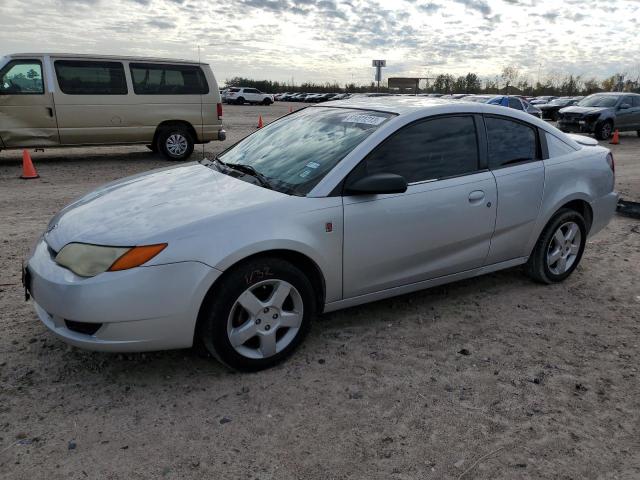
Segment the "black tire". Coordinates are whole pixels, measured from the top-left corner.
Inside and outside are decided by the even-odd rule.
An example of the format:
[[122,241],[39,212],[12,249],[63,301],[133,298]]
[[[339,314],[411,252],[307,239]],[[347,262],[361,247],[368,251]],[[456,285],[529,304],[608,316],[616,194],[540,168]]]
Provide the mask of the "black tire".
[[268,98],[265,98],[262,103],[263,105],[267,106],[271,105],[272,101]]
[[245,103],[245,99],[243,97],[239,97],[236,101],[236,104],[241,105],[243,105]]
[[[177,161],[183,161],[189,158],[193,152],[194,148],[194,140],[188,129],[185,126],[177,125],[176,126],[164,127],[159,132],[156,143],[158,151],[168,160]],[[175,144],[177,139],[182,144],[183,141],[185,149],[173,150],[170,144]]]
[[594,134],[597,140],[607,140],[610,138],[613,131],[613,123],[609,120],[597,123],[594,130]]
[[638,137],[640,137],[640,130],[637,130],[636,132]]
[[159,152],[158,151],[157,144],[149,144],[145,146],[151,151],[155,153]]
[[[568,278],[578,265],[583,254],[586,243],[587,233],[586,223],[582,215],[578,212],[571,209],[564,208],[559,210],[549,222],[540,235],[525,267],[525,271],[529,277],[538,282],[546,284],[558,283]],[[579,249],[571,265],[564,273],[558,274],[554,273],[548,264],[547,255],[552,245],[553,238],[556,233],[561,227],[570,222],[576,223],[580,231],[580,244]]]
[[[224,277],[215,285],[214,290],[203,305],[198,324],[197,336],[208,351],[222,363],[233,369],[246,372],[263,370],[277,364],[287,358],[303,340],[309,330],[316,311],[315,299],[311,282],[298,268],[286,261],[277,258],[265,257],[249,260],[226,272]],[[293,338],[273,355],[263,358],[251,358],[241,353],[232,345],[227,328],[232,314],[237,311],[236,300],[254,286],[257,297],[262,289],[266,288],[264,299],[259,297],[264,302],[275,290],[269,291],[269,286],[264,283],[283,281],[294,287],[298,294],[297,299],[302,302],[303,316],[297,332],[292,331]],[[240,319],[236,327],[243,326],[259,325],[264,335],[269,328],[269,323],[277,322],[271,312],[263,313],[267,318],[252,321],[248,315]],[[256,333],[245,341],[239,348],[262,348],[261,337]],[[279,334],[281,340],[289,333],[289,329],[276,327],[271,331],[275,339]],[[288,297],[281,310],[287,302],[293,302],[293,297]]]

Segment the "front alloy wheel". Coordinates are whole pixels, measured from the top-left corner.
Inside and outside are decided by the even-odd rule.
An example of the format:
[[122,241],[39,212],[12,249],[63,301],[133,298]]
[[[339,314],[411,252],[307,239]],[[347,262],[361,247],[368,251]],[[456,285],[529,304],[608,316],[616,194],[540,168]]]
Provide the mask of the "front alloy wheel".
[[228,317],[227,326],[227,335],[232,346],[239,354],[252,359],[265,359],[285,350],[296,336],[301,326],[304,310],[302,298],[298,290],[291,284],[283,280],[265,280],[254,285],[244,291],[235,302]]
[[244,371],[257,371],[273,366],[287,357],[301,342],[307,333],[316,310],[316,298],[311,282],[303,272],[294,265],[280,258],[265,257],[248,260],[229,270],[212,288],[201,310],[198,322],[197,335],[199,340],[210,353],[223,363],[234,369]]

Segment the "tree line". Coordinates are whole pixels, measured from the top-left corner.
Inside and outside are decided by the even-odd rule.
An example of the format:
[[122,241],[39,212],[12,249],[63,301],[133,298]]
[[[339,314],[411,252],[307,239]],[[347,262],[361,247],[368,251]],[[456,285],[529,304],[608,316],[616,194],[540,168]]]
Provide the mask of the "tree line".
[[[483,78],[471,72],[464,75],[438,74],[426,82],[422,79],[418,93],[465,94],[512,94],[532,96],[548,95],[565,96],[587,95],[605,91],[624,91],[640,93],[640,73],[635,78],[625,73],[618,73],[602,80],[594,78],[585,78],[579,75],[566,75],[556,74],[548,75],[545,79],[532,82],[515,67],[510,66],[504,68],[500,74],[493,77]],[[366,85],[357,85],[353,83],[342,84],[328,82],[324,83],[307,82],[297,85],[285,82],[266,80],[257,80],[241,77],[234,77],[226,80],[226,87],[235,87],[239,86],[255,88],[267,93],[299,92],[336,93],[340,92],[355,93],[377,92],[378,88],[374,82]],[[380,92],[394,92],[385,85],[380,85]]]

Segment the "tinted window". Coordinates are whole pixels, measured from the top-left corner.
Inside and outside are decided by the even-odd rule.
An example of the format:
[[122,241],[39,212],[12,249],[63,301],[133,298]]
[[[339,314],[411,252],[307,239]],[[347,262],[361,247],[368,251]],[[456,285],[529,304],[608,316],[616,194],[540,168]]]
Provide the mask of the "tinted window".
[[524,124],[506,119],[491,117],[486,117],[485,121],[488,140],[488,150],[489,156],[488,160],[490,168],[498,168],[510,164],[525,161],[529,161],[538,158],[537,149],[537,141],[535,129]]
[[139,95],[166,95],[207,94],[209,90],[204,74],[198,66],[178,65],[152,64],[131,63],[130,68],[133,82],[134,92]]
[[640,107],[640,96],[633,96],[633,101],[632,106],[635,107]]
[[575,152],[574,148],[567,144],[550,133],[546,133],[546,137],[549,154],[549,158],[559,157],[560,156]]
[[509,103],[509,107],[514,109],[523,110],[523,108],[521,102],[516,98],[512,98],[511,96],[508,100]]
[[16,95],[17,94],[44,94],[44,88],[41,65],[39,61],[31,60],[18,60],[8,63],[0,72],[0,93]]
[[65,61],[59,60],[55,62],[55,68],[59,86],[63,93],[71,95],[123,95],[127,94],[127,90],[124,69],[120,62],[74,61]]
[[457,116],[423,121],[406,127],[395,133],[369,156],[366,161],[366,173],[393,173],[403,176],[408,183],[443,178],[477,171],[478,161],[478,150],[474,118],[467,116]]
[[617,103],[620,98],[619,96],[598,94],[594,94],[588,96],[579,102],[578,103],[579,106],[590,107],[614,107]]

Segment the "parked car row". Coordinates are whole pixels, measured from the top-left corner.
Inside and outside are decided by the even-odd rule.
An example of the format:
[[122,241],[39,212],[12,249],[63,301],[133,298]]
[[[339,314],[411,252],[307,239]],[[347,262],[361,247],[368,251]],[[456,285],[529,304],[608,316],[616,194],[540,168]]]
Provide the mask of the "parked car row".
[[277,94],[274,98],[278,101],[304,102],[311,103],[320,103],[332,100],[339,100],[348,98],[352,95],[345,93],[310,93],[302,92],[296,93],[286,92],[281,94]]

